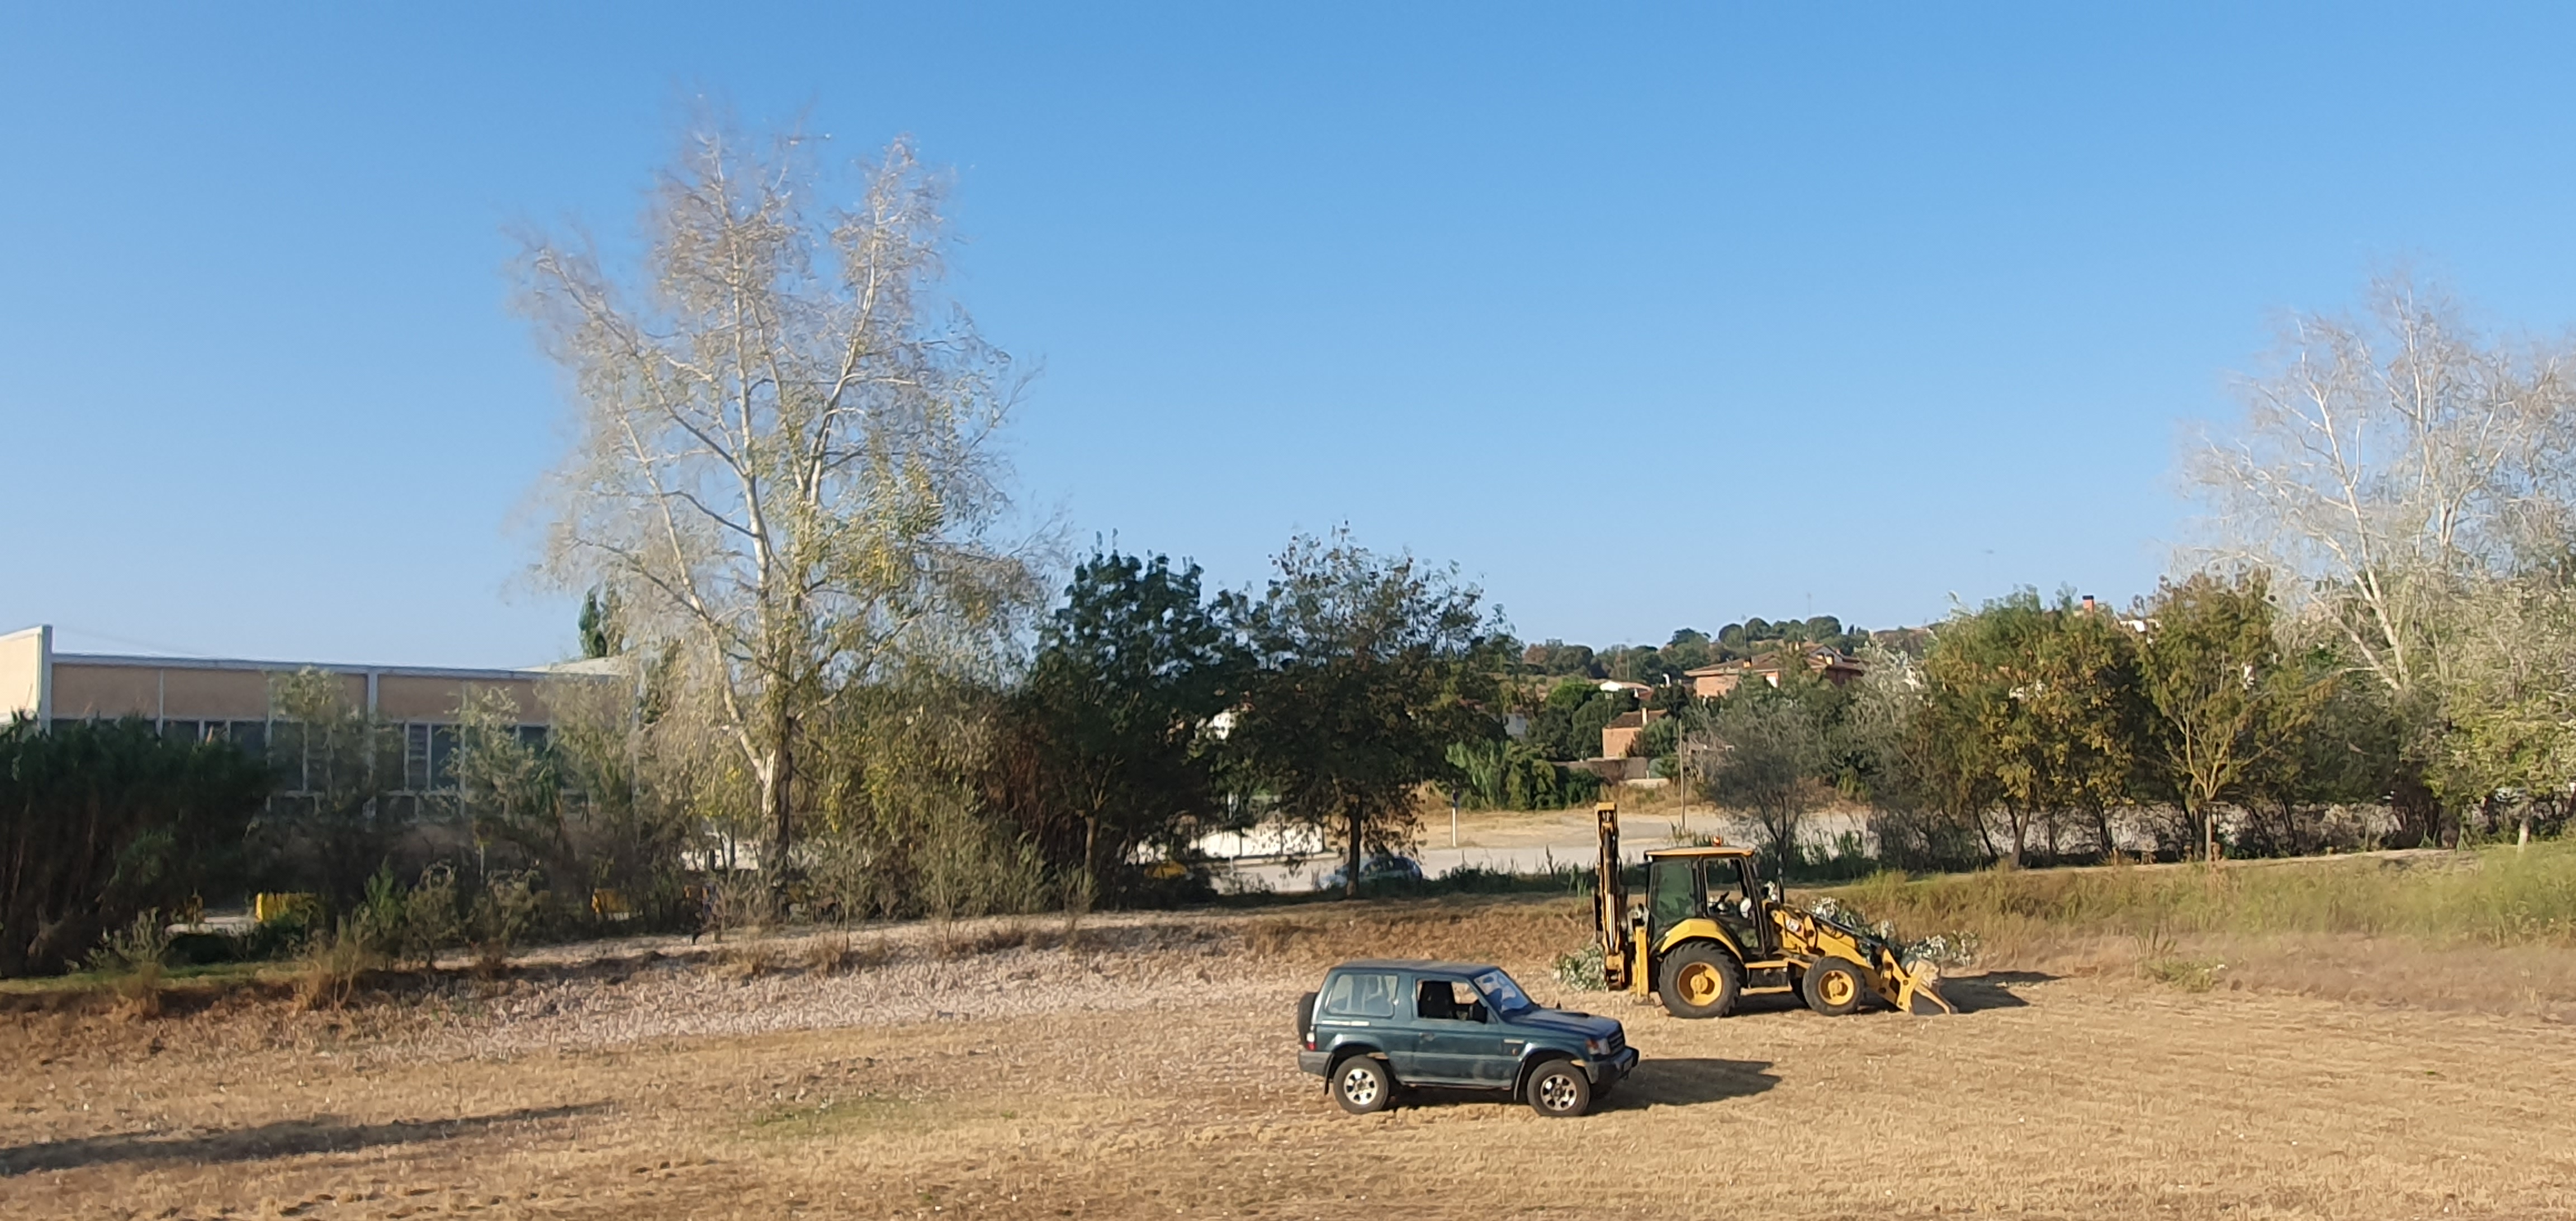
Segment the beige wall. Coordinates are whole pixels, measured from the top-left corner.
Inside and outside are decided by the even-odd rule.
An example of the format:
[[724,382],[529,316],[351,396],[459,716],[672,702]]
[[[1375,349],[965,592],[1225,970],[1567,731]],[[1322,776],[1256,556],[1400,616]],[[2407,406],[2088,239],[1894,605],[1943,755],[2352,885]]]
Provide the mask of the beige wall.
[[53,715],[57,718],[83,719],[92,717],[111,719],[126,716],[156,718],[159,714],[159,669],[152,668],[56,662],[53,675]]
[[254,671],[162,668],[154,672],[161,676],[163,714],[170,719],[193,720],[262,720],[268,716],[268,675]]
[[46,659],[46,628],[32,628],[0,636],[0,724],[19,714],[35,717],[42,715]]
[[1732,693],[1740,683],[1741,672],[1727,672],[1719,674],[1694,676],[1692,680],[1695,696],[1701,698],[1721,698]]
[[[60,719],[138,717],[176,721],[262,720],[271,717],[271,685],[287,672],[183,664],[108,664],[55,657],[51,665],[51,716]],[[374,711],[391,722],[455,722],[469,696],[488,691],[503,692],[517,710],[517,723],[543,724],[549,721],[535,677],[468,678],[377,672]],[[0,721],[16,710],[36,712],[44,671],[40,638],[32,631],[0,637]],[[352,709],[368,707],[368,673],[341,671],[333,673]]]
[[378,714],[393,721],[456,721],[468,696],[490,691],[500,691],[511,700],[522,723],[543,723],[546,719],[533,680],[458,680],[421,676],[387,675],[378,678]]

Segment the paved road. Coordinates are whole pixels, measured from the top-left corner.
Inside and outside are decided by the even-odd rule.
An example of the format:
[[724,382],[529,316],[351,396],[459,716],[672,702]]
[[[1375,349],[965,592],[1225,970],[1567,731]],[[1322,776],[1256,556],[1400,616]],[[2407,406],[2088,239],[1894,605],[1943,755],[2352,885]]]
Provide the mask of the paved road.
[[[1595,849],[1590,845],[1535,845],[1505,847],[1423,848],[1411,854],[1427,876],[1437,877],[1467,865],[1518,874],[1535,874],[1571,866],[1588,871],[1593,867]],[[1319,855],[1294,864],[1274,859],[1244,859],[1235,866],[1235,876],[1279,894],[1312,891],[1321,877],[1335,870],[1341,863],[1338,857]],[[1642,860],[1639,846],[1623,846],[1623,856],[1631,865]]]

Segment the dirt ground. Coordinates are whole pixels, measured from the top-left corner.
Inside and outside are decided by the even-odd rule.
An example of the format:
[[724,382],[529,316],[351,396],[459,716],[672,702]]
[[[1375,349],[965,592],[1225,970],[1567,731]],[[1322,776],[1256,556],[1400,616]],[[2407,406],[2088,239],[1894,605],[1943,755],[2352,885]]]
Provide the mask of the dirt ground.
[[[1823,1017],[1773,1004],[1723,1021],[1682,1022],[1619,998],[1570,993],[1546,979],[1546,951],[1581,939],[1581,909],[1563,900],[1302,909],[1289,914],[1109,919],[1067,949],[1050,926],[1007,926],[935,944],[929,930],[710,949],[643,942],[554,955],[513,979],[408,986],[341,1012],[296,1013],[282,998],[243,992],[161,1019],[20,1010],[0,1028],[0,1217],[995,1217],[1455,1217],[2032,1215],[2293,1217],[2576,1216],[2576,1061],[2564,1023],[2516,1004],[2426,1006],[2222,987],[2194,993],[2071,957],[1951,980],[1959,1018]],[[1292,1002],[1332,956],[1393,951],[1464,956],[1484,948],[1542,998],[1621,1017],[1646,1060],[1595,1116],[1566,1122],[1470,1094],[1419,1097],[1378,1117],[1343,1116],[1293,1064]]]

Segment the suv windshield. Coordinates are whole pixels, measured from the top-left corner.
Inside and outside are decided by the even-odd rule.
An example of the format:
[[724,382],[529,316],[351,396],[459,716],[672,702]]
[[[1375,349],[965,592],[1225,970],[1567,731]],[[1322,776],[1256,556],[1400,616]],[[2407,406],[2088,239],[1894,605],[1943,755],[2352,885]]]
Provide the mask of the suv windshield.
[[1471,980],[1495,1013],[1502,1014],[1534,1008],[1533,1004],[1510,977],[1499,968],[1476,974]]

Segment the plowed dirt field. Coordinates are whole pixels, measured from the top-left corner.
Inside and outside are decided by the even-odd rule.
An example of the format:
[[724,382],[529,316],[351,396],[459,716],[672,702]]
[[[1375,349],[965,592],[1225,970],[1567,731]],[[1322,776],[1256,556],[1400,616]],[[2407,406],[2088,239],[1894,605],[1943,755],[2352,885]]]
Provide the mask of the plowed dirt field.
[[[1774,1003],[1726,1020],[1692,1022],[1548,981],[1546,949],[1580,940],[1581,908],[1560,899],[1102,921],[1069,948],[1026,926],[943,947],[924,929],[877,933],[837,963],[799,939],[721,949],[641,942],[557,954],[509,979],[403,983],[343,1011],[299,1012],[277,995],[244,990],[151,1019],[21,1008],[0,1035],[0,1217],[606,1218],[855,1217],[1878,1217],[1970,1213],[2087,1217],[2576,1216],[2576,1037],[2544,1012],[2425,1007],[2254,989],[2176,990],[2119,969],[2030,963],[1953,980],[1963,1016],[1920,1020],[1877,1011],[1832,1020]],[[1343,1116],[1293,1064],[1292,1003],[1333,956],[1391,951],[1499,959],[1540,996],[1626,1020],[1644,1065],[1592,1118],[1564,1122],[1471,1095],[1418,1097],[1382,1116]]]

